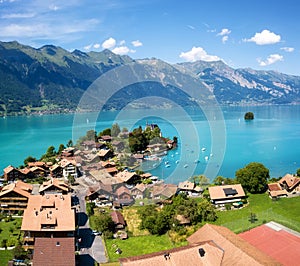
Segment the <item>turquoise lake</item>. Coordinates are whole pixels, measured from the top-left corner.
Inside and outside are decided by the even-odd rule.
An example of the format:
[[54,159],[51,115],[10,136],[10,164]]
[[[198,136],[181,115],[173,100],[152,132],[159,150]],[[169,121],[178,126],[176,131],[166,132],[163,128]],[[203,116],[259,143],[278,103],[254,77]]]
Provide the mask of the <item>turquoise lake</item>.
[[[144,127],[147,122],[158,124],[162,131],[163,136],[171,138],[176,135],[179,139],[178,148],[169,152],[160,162],[148,161],[143,165],[143,169],[170,182],[176,183],[193,175],[205,174],[211,179],[218,175],[226,177],[235,177],[235,171],[254,161],[262,163],[270,170],[271,177],[278,177],[290,173],[295,173],[300,166],[300,106],[253,106],[251,107],[222,107],[222,114],[225,120],[220,121],[221,127],[211,127],[216,121],[207,121],[205,114],[199,110],[188,110],[184,111],[175,109],[153,110],[128,110],[124,113],[115,111],[104,112],[99,115],[94,113],[85,113],[76,115],[76,123],[73,114],[9,117],[0,119],[0,145],[1,149],[0,166],[1,174],[6,166],[10,164],[16,167],[23,163],[24,159],[29,155],[39,158],[47,149],[50,145],[54,145],[57,149],[60,143],[66,144],[70,138],[75,142],[77,137],[90,129],[94,129],[98,132],[109,127],[116,122],[122,127],[132,128],[140,125]],[[243,118],[246,111],[252,111],[256,118],[252,121],[245,122]],[[96,123],[92,123],[95,118]]]

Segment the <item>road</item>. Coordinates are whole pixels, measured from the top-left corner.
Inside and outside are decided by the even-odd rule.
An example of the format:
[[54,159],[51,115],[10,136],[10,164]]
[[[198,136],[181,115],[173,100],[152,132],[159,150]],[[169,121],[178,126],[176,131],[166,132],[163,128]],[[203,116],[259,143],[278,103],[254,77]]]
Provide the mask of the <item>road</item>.
[[79,202],[77,211],[78,223],[79,227],[78,231],[78,235],[81,240],[79,244],[80,250],[80,265],[85,266],[94,266],[94,261],[101,263],[108,262],[105,251],[104,243],[101,236],[94,236],[91,229],[90,229],[88,217],[86,214],[85,196],[87,191],[87,184],[83,183],[82,180],[83,176],[78,180],[79,185],[74,188],[75,193],[78,198]]

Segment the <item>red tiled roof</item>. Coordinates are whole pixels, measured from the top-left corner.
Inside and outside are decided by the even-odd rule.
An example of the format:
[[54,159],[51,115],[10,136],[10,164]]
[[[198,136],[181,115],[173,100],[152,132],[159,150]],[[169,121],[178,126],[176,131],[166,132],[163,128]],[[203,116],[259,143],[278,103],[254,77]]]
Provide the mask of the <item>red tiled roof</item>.
[[272,183],[268,184],[268,187],[269,191],[277,191],[282,190],[282,189],[278,183]]
[[247,265],[251,266],[256,265],[281,265],[279,263],[247,242],[237,235],[228,229],[224,227],[210,224],[206,224],[197,231],[186,239],[190,243],[195,243],[203,241],[213,240],[218,246],[224,250],[224,255],[222,265],[241,265],[245,266]]
[[114,212],[111,212],[111,215],[112,219],[115,224],[121,224],[125,226],[125,221],[123,216],[120,212],[116,211],[112,211]]
[[212,241],[203,241],[205,242],[191,244],[187,246],[170,249],[140,256],[125,258],[119,260],[122,266],[169,266],[173,265],[182,266],[216,266],[223,265],[222,263],[224,251],[217,245]]
[[66,237],[64,238],[35,238],[35,241],[33,257],[33,265],[40,266],[75,266],[75,242],[74,237]]
[[292,175],[290,174],[286,174],[284,177],[279,180],[279,183],[283,185],[285,183],[286,183],[289,189],[293,189],[296,185],[300,184],[300,178]]
[[31,197],[30,196],[30,192],[32,191],[33,186],[29,184],[27,184],[19,180],[15,183],[12,183],[8,185],[4,186],[0,193],[0,197],[9,193],[13,191],[14,192],[27,198]]

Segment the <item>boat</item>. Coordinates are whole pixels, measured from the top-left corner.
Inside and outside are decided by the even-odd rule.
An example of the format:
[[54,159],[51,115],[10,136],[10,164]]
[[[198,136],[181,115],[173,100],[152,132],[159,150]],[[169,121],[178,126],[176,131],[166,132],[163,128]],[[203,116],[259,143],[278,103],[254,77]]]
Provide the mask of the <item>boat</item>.
[[165,167],[168,168],[170,167],[170,164],[166,164]]
[[205,156],[205,160],[208,161],[209,157],[207,156]]
[[206,148],[204,146],[201,150],[202,152],[206,151]]
[[178,164],[179,162],[179,160],[175,160],[177,161],[174,163]]
[[194,162],[195,163],[199,163],[201,161],[196,159]]
[[188,164],[186,164],[185,163],[184,168],[187,168],[188,166]]

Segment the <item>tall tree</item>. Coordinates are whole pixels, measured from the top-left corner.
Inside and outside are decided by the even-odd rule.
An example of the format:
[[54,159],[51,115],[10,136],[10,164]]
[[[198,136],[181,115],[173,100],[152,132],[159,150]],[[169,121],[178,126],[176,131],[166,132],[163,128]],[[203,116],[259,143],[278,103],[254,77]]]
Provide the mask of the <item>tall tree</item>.
[[111,132],[111,136],[113,137],[117,137],[121,131],[120,126],[119,127],[118,123],[116,123],[112,125]]
[[260,193],[265,191],[267,184],[269,177],[270,179],[269,173],[269,169],[266,168],[263,164],[255,162],[253,162],[242,168],[236,171],[236,181],[242,185],[244,189],[251,193]]

